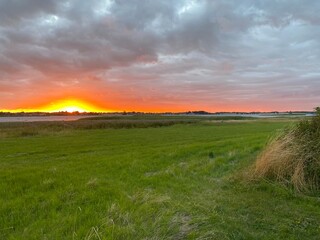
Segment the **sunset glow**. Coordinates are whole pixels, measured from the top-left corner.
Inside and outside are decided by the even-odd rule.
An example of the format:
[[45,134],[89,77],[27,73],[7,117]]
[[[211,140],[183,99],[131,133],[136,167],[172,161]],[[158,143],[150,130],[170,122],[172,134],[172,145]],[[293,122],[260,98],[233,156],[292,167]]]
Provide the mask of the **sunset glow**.
[[51,103],[50,105],[44,106],[41,108],[40,109],[41,111],[52,112],[64,111],[71,112],[76,112],[74,111],[83,112],[110,112],[110,110],[100,108],[91,104],[80,100],[68,99],[67,100],[63,100]]
[[84,101],[72,99],[63,99],[65,100],[61,100],[53,102],[47,105],[37,107],[37,108],[16,109],[12,110],[5,109],[0,111],[7,112],[59,112],[71,112],[69,113],[76,112],[111,112],[111,110],[105,109],[94,105]]

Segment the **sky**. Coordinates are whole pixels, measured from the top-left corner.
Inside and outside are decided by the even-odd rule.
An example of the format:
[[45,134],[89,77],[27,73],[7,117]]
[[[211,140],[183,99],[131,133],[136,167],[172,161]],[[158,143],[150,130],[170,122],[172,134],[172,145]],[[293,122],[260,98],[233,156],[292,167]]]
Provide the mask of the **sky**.
[[153,112],[202,110],[214,112],[221,111],[268,111],[311,110],[320,104],[320,1],[314,0],[143,0],[0,0],[0,110],[50,109],[64,101],[76,101],[93,106],[97,109],[116,111],[149,111]]

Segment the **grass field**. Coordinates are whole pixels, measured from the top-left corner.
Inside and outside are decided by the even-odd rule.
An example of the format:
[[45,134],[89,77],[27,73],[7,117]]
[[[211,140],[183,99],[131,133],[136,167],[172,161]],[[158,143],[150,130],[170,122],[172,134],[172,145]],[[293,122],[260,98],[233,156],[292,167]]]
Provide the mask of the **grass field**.
[[124,128],[104,123],[91,123],[87,120],[81,123],[56,123],[0,124],[0,239],[252,239],[320,239],[320,212],[319,197],[298,195],[291,190],[275,183],[265,181],[249,182],[242,179],[242,173],[246,172],[271,135],[288,124],[286,121],[211,121],[181,121],[164,124],[125,123]]

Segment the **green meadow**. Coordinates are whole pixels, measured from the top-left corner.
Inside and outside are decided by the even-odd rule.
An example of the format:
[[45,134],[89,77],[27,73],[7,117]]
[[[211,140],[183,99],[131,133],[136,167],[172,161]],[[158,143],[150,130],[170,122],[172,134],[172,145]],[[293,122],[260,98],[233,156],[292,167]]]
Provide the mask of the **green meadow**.
[[251,181],[247,179],[251,166],[271,136],[291,123],[287,120],[210,119],[188,118],[148,119],[144,120],[138,119],[120,119],[80,120],[75,122],[37,123],[0,123],[0,239],[191,239],[320,239],[320,210],[319,197],[299,194],[281,184],[265,180]]

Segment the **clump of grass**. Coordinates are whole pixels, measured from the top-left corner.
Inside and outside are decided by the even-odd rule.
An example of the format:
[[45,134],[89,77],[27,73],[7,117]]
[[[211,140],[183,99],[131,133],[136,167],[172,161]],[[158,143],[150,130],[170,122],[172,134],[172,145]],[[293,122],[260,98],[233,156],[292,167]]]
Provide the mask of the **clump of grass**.
[[20,134],[21,137],[26,137],[35,136],[39,134],[39,132],[35,129],[24,129],[26,130],[22,130]]
[[213,151],[209,152],[208,156],[210,157],[208,158],[214,158],[215,156],[213,152],[211,152]]
[[320,108],[316,108],[317,115],[310,120],[302,120],[296,124],[286,129],[271,140],[263,152],[259,155],[254,168],[254,176],[260,178],[269,178],[293,186],[295,190],[300,192],[311,191],[320,191]]

